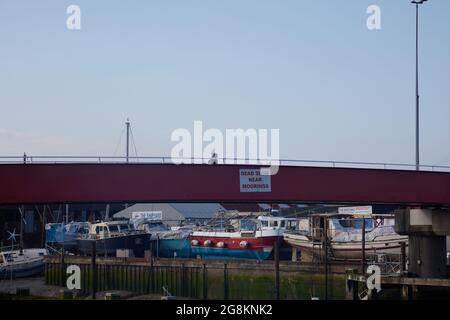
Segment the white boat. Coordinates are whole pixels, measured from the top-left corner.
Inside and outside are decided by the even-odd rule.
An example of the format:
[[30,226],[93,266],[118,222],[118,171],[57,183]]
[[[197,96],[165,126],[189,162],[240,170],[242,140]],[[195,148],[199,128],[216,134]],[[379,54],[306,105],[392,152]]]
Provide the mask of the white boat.
[[356,223],[361,224],[365,221],[366,227],[364,246],[366,258],[368,258],[380,255],[388,255],[394,258],[400,258],[402,243],[404,243],[405,252],[408,245],[408,237],[399,235],[395,233],[393,225],[389,224],[378,224],[375,219],[369,218],[361,219],[346,215],[331,214],[331,215],[318,214],[309,217],[309,230],[300,230],[286,232],[284,235],[284,240],[293,247],[300,249],[302,261],[309,261],[322,260],[324,256],[325,232],[326,230],[328,247],[328,258],[338,260],[361,260],[362,256],[363,243],[362,238],[362,226],[355,227]]
[[44,256],[48,254],[46,249],[35,248],[37,249],[28,249],[16,250],[4,251],[0,252],[0,279],[6,279],[20,277],[27,277],[39,274],[43,272],[44,268]]

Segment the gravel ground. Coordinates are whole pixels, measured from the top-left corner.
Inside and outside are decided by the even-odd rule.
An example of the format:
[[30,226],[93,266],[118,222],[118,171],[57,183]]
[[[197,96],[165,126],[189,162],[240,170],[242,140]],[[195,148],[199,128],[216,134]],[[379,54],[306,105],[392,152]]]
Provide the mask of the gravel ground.
[[[32,278],[26,278],[10,280],[0,280],[0,294],[9,294],[16,295],[16,288],[29,288],[30,292],[30,296],[47,299],[60,299],[62,288],[57,286],[45,285],[45,281],[44,277],[36,277]],[[105,299],[105,293],[112,293],[118,295],[121,299],[138,300],[161,300],[161,295],[156,294],[140,295],[136,295],[136,293],[125,291],[113,291],[101,292],[96,293],[96,299],[101,300]],[[84,296],[79,298],[90,300],[91,296]]]
[[0,280],[0,293],[11,294],[16,294],[16,288],[24,287],[30,289],[30,295],[32,296],[48,298],[54,298],[58,297],[60,292],[61,288],[56,286],[49,286],[45,285],[45,281],[44,277],[37,277],[33,278],[26,278],[10,280]]

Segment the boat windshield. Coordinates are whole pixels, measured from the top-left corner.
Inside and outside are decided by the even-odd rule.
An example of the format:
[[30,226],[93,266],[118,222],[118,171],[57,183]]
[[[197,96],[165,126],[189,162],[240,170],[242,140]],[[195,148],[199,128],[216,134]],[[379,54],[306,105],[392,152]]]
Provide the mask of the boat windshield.
[[371,219],[341,219],[339,220],[338,220],[340,225],[345,228],[349,228],[362,229],[363,223],[364,220],[365,222],[365,228],[368,229],[372,229],[373,227],[373,220]]
[[256,230],[257,224],[255,221],[251,220],[241,220],[240,227],[241,227],[241,231],[252,231]]
[[118,233],[120,232],[119,227],[118,225],[113,225],[109,226],[109,229],[111,233]]
[[297,221],[293,220],[288,220],[287,223],[286,229],[289,230],[296,230],[297,228]]

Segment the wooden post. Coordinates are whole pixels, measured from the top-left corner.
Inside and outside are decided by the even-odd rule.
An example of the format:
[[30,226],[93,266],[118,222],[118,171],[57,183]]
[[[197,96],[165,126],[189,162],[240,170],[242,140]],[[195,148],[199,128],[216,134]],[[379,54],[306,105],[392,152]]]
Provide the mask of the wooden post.
[[324,239],[323,243],[324,259],[324,268],[325,286],[325,300],[328,300],[328,223],[327,218],[324,218]]
[[406,244],[405,242],[401,242],[401,261],[401,273],[406,272]]
[[358,300],[358,282],[352,279],[352,275],[356,275],[358,273],[356,269],[347,269],[346,272],[347,279],[346,280],[346,300]]
[[292,246],[292,251],[291,258],[292,262],[298,262],[299,252],[297,248],[293,247]]
[[402,300],[412,300],[412,289],[410,285],[403,285],[402,288]]
[[96,256],[96,243],[94,239],[92,242],[92,250],[91,254],[92,254],[91,260],[92,280],[92,299],[96,300],[97,281],[97,275]]
[[363,218],[362,233],[362,251],[361,268],[361,274],[365,275],[364,274],[366,273],[365,266],[366,257],[365,244],[365,235],[366,231],[365,224],[365,218]]
[[157,235],[156,244],[156,258],[159,258],[159,235]]
[[185,297],[188,295],[187,292],[187,281],[185,265],[186,264],[182,263],[181,270],[181,277],[180,275],[181,281],[181,295]]
[[49,273],[48,262],[45,262],[44,266],[44,270],[45,284],[48,285],[49,285]]
[[[42,219],[42,224],[41,229],[42,227],[41,238],[41,246],[44,247],[45,247],[45,223],[46,225],[45,220],[46,207],[44,204],[43,208]],[[38,206],[35,207],[38,209]]]
[[274,243],[274,251],[275,277],[275,299],[278,300],[280,299],[280,282],[279,263],[279,237],[277,237]]
[[203,264],[202,270],[203,272],[203,299],[206,300],[207,300],[208,293],[207,292],[207,271],[206,264]]
[[420,298],[420,293],[419,286],[415,285],[413,285],[411,286],[412,296],[412,300],[419,300]]
[[229,296],[228,283],[228,272],[227,265],[225,262],[224,267],[224,300],[228,300]]
[[60,286],[64,287],[65,285],[64,281],[66,272],[65,268],[64,251],[61,253],[60,262],[60,278],[59,280]]

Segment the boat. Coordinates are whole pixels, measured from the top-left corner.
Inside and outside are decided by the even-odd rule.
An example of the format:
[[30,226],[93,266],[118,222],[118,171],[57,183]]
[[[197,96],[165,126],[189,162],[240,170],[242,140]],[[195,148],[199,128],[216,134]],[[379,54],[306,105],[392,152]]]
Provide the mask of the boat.
[[278,243],[283,252],[286,247],[282,237],[284,232],[292,228],[296,223],[296,219],[290,219],[282,217],[260,216],[255,219],[232,219],[216,221],[213,225],[205,226],[200,227],[194,230],[190,237],[191,250],[193,255],[198,258],[207,259],[257,260],[267,260],[274,258],[274,246]]
[[44,256],[47,255],[47,249],[35,248],[34,249],[30,249],[8,250],[0,252],[0,279],[5,279],[34,276],[42,273],[44,269]]
[[324,245],[327,244],[328,248],[327,258],[335,260],[361,260],[363,247],[363,229],[362,225],[365,224],[365,238],[364,242],[365,254],[368,259],[372,257],[383,255],[390,256],[393,260],[400,259],[402,245],[407,249],[408,243],[408,237],[397,234],[394,229],[393,223],[393,219],[381,218],[374,216],[360,218],[362,217],[340,214],[314,214],[309,217],[309,230],[291,230],[284,233],[284,241],[293,247],[300,250],[302,261],[319,261],[324,259],[325,255]]
[[170,227],[161,221],[148,220],[144,219],[142,220],[132,221],[137,230],[141,230],[151,234],[152,243],[154,244],[152,247],[152,253],[154,257],[169,258],[192,258],[190,246],[189,236],[194,226],[182,226]]
[[135,230],[131,224],[127,221],[110,221],[106,222],[90,223],[88,234],[81,234],[77,240],[78,250],[81,254],[90,255],[93,249],[93,243],[95,243],[95,250],[98,255],[111,256],[115,256],[118,249],[130,250],[134,257],[145,257],[145,251],[150,250],[151,238],[151,234],[139,230]]
[[89,222],[71,222],[67,224],[61,223],[49,223],[45,225],[46,235],[46,244],[53,248],[58,247],[60,248],[64,247],[64,251],[76,253],[78,249],[78,245],[77,241],[80,236],[89,232]]

